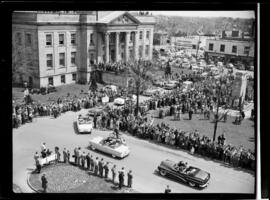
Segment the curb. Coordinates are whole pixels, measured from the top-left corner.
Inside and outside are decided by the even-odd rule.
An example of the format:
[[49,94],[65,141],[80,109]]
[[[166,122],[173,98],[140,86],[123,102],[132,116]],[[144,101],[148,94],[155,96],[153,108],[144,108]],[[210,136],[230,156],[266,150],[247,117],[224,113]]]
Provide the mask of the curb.
[[40,193],[39,190],[38,190],[31,184],[29,180],[31,173],[31,172],[27,174],[27,184],[31,190],[32,189],[34,192],[39,193]]

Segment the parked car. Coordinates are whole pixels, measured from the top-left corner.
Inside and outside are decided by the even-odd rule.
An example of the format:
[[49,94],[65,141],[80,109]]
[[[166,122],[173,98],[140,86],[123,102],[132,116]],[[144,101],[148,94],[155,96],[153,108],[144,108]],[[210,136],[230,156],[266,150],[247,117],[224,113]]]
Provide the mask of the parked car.
[[78,115],[77,118],[77,124],[78,132],[81,133],[88,133],[92,134],[91,133],[93,129],[93,122],[90,117],[89,115],[81,116],[83,115]]
[[99,136],[94,138],[89,141],[89,147],[93,150],[97,150],[110,155],[115,158],[123,158],[129,155],[130,151],[130,150],[125,141],[121,138],[118,139],[110,136],[106,138],[103,138]]
[[155,86],[162,87],[164,86],[164,81],[162,80],[154,80],[153,83]]
[[94,116],[96,113],[97,116],[101,115],[101,114],[103,111],[103,107],[99,106],[101,107],[94,107],[89,109],[88,114],[90,116]]
[[120,97],[118,99],[117,97],[114,101],[114,104],[117,105],[121,106],[125,104],[125,99]]
[[164,92],[164,89],[160,88],[149,88],[143,92],[143,95],[147,96],[151,96],[155,94],[162,93]]
[[175,81],[172,80],[165,82],[164,87],[164,89],[168,89],[169,90],[173,89],[177,87],[178,81]]
[[207,172],[196,167],[190,166],[183,168],[179,167],[178,163],[175,162],[168,159],[161,162],[157,169],[161,176],[169,176],[179,181],[186,183],[192,187],[204,188],[208,186],[210,178],[210,173]]

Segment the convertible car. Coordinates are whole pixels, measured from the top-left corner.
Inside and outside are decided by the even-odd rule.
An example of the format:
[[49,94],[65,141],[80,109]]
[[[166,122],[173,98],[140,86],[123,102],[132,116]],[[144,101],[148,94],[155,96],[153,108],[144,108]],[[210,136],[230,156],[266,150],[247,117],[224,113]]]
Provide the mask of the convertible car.
[[77,124],[78,132],[81,133],[91,133],[93,128],[93,123],[91,119],[88,115],[84,116],[80,115],[77,118]]
[[159,166],[158,165],[158,170],[161,176],[169,176],[175,179],[188,184],[192,187],[205,188],[209,183],[210,177],[210,173],[207,172],[195,167],[191,166],[189,166],[185,168],[184,166],[179,167],[178,163],[175,162],[167,159],[167,160],[161,162]]
[[124,140],[120,138],[120,139],[113,137],[111,137],[103,138],[99,136],[97,137],[96,137],[91,140],[90,139],[89,145],[92,150],[98,150],[104,153],[110,154],[113,158],[119,157],[117,158],[123,158],[129,155],[130,151]]

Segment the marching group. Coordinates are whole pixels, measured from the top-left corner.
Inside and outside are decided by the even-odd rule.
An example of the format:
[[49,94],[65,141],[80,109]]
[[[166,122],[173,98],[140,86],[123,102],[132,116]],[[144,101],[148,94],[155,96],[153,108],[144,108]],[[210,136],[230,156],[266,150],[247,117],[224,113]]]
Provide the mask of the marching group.
[[[105,180],[110,180],[114,185],[117,184],[117,167],[114,163],[112,167],[109,166],[113,163],[106,162],[103,158],[96,157],[95,159],[94,156],[87,153],[80,148],[82,147],[75,147],[72,156],[70,151],[65,148],[63,150],[63,159],[61,159],[61,154],[59,150],[59,147],[55,147],[55,163],[59,162],[72,164],[79,167],[84,170],[86,170],[101,178],[105,178]],[[118,188],[121,189],[125,186],[132,189],[133,178],[133,174],[131,169],[126,174],[124,166],[118,172]],[[46,157],[51,155],[53,153],[46,147],[44,142],[41,146],[41,154],[35,153],[34,158],[36,166],[36,172],[40,174],[42,167],[40,163],[40,159],[46,158]],[[42,186],[45,193],[47,189],[47,179],[46,181],[42,175]],[[127,184],[125,184],[125,175],[127,178]],[[71,161],[71,157],[74,157],[73,162]],[[46,183],[45,185],[44,180]]]

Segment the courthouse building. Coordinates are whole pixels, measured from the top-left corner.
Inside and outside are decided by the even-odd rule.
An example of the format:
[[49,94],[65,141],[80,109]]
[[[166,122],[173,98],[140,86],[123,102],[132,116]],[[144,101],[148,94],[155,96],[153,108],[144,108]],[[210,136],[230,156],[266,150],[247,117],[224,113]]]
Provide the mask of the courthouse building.
[[155,22],[155,18],[150,15],[141,15],[124,11],[102,11],[98,12],[88,11],[51,12],[31,11],[18,11],[13,13],[12,24],[12,42],[13,46],[12,57],[13,82],[20,83],[26,81],[34,87],[46,87],[50,84],[56,86],[64,84],[79,82],[89,83],[92,66],[97,63],[110,63],[122,61],[124,62],[140,58],[146,60],[152,60],[153,38],[153,31]]

